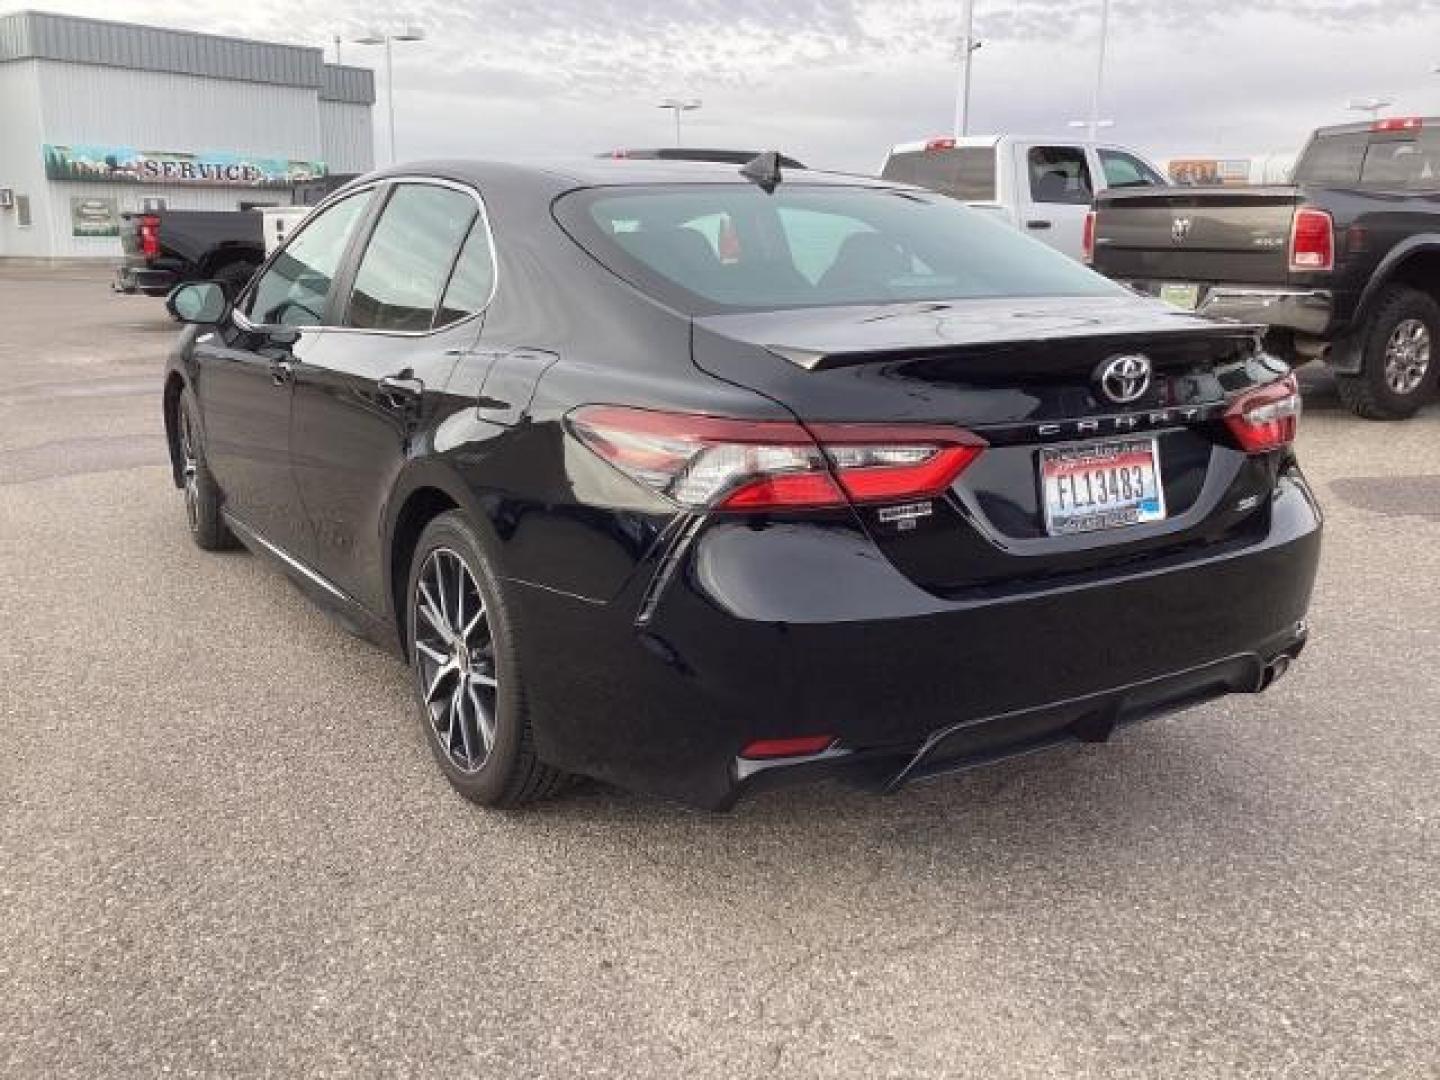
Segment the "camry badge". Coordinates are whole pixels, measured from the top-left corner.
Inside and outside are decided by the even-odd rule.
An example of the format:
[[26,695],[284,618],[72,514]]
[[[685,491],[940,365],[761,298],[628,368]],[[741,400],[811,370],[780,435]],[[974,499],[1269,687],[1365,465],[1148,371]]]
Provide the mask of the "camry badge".
[[1108,358],[1097,370],[1095,378],[1105,396],[1117,404],[1128,404],[1141,398],[1149,388],[1152,375],[1151,359],[1142,354],[1123,354]]
[[1178,217],[1172,220],[1171,233],[1172,239],[1176,244],[1185,242],[1188,238],[1190,234],[1192,226],[1192,219],[1182,217]]

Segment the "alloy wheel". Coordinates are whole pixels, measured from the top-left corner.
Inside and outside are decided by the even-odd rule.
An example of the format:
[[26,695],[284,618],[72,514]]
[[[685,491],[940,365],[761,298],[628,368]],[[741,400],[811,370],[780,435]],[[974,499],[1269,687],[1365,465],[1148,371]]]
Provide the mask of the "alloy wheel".
[[467,775],[478,772],[489,758],[496,738],[498,674],[488,613],[474,576],[460,554],[443,546],[432,551],[422,565],[412,599],[416,668],[420,691],[434,735],[454,767]]
[[180,444],[184,498],[188,523],[192,532],[198,531],[200,523],[199,462],[196,454],[193,428],[188,409],[182,407],[180,411]]
[[1388,339],[1385,351],[1385,379],[1390,390],[1396,394],[1407,395],[1415,392],[1423,382],[1430,367],[1431,339],[1426,323],[1418,319],[1405,319],[1397,325]]

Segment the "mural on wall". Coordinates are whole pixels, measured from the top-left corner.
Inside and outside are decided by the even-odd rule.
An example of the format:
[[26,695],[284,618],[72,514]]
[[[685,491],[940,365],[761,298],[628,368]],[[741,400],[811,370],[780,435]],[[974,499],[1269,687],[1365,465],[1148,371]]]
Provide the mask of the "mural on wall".
[[211,185],[259,188],[288,188],[295,184],[308,182],[327,176],[328,169],[324,162],[262,157],[226,151],[207,151],[194,153],[141,150],[130,147],[99,144],[44,144],[43,153],[46,175],[50,180]]
[[72,234],[76,238],[118,237],[120,220],[117,200],[113,198],[81,197],[71,197],[70,201]]

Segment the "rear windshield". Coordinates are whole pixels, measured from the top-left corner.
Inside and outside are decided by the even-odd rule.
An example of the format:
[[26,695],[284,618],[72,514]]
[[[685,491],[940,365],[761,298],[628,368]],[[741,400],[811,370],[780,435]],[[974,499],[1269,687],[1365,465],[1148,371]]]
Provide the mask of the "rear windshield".
[[1440,131],[1425,129],[1420,131],[1382,132],[1360,131],[1318,135],[1310,144],[1295,170],[1295,182],[1374,190],[1440,190]]
[[771,196],[754,186],[720,184],[589,189],[566,196],[557,205],[557,216],[573,237],[607,267],[653,297],[692,313],[1007,296],[1124,295],[1123,289],[1002,222],[930,192],[784,184]]
[[956,148],[944,150],[893,153],[887,161],[881,174],[883,179],[923,187],[958,199],[970,201],[990,201],[996,199],[996,152],[993,146]]

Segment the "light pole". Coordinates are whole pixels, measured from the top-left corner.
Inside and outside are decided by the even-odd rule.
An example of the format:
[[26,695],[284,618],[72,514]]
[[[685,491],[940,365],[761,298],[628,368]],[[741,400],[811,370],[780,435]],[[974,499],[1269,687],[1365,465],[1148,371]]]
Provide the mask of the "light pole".
[[1372,122],[1380,111],[1394,104],[1394,100],[1390,98],[1378,97],[1361,98],[1351,99],[1345,104],[1347,109],[1369,113]]
[[425,32],[419,26],[408,25],[397,33],[380,33],[372,30],[363,37],[354,39],[354,43],[368,45],[384,44],[385,51],[386,85],[387,99],[389,150],[389,160],[392,165],[396,160],[396,147],[393,76],[392,41],[416,42],[425,40]]
[[1087,129],[1091,142],[1096,139],[1098,130],[1114,127],[1115,123],[1113,119],[1075,119],[1067,122],[1067,126],[1076,129]]
[[1108,20],[1110,0],[1101,0],[1100,20],[1096,72],[1088,121],[1088,136],[1091,141],[1098,139],[1098,132],[1102,124],[1100,116],[1108,32]]
[[953,134],[958,138],[968,134],[969,106],[973,53],[980,48],[982,43],[973,37],[974,0],[964,0],[961,18],[961,32],[958,43],[959,57],[961,66],[957,86]]
[[678,147],[682,145],[681,123],[681,113],[697,110],[703,105],[699,99],[687,99],[667,98],[658,104],[658,108],[672,111],[674,115],[675,131],[675,145]]

